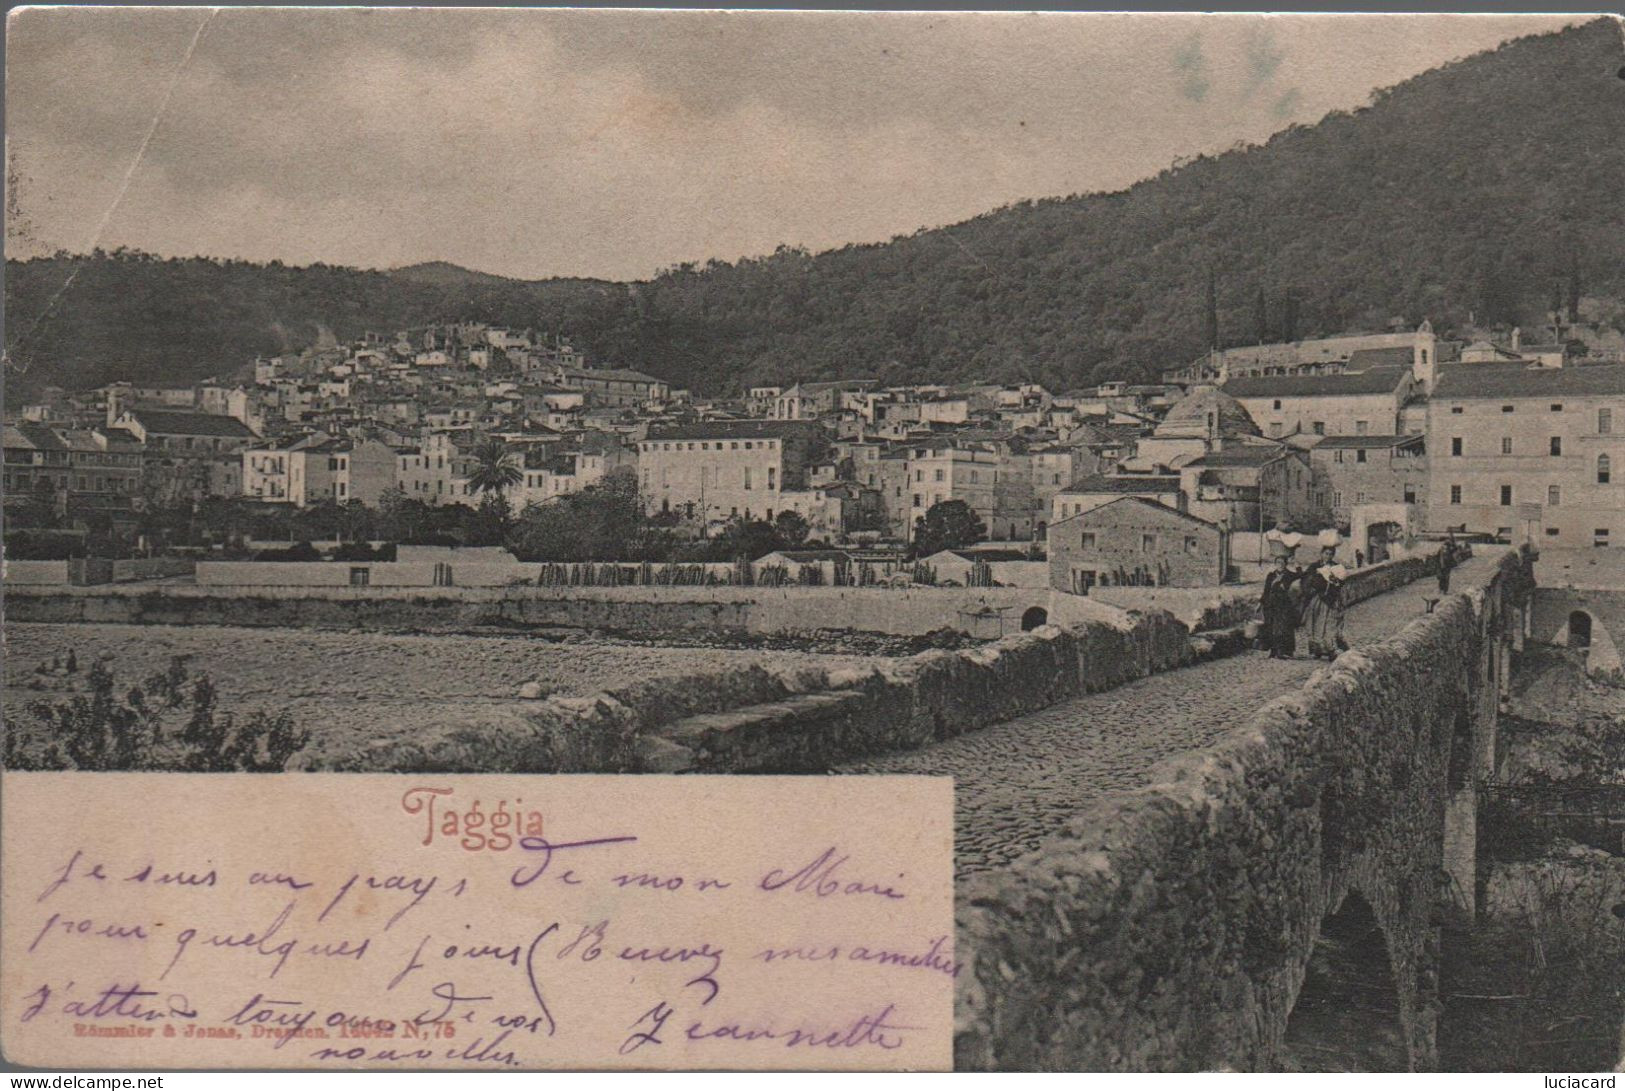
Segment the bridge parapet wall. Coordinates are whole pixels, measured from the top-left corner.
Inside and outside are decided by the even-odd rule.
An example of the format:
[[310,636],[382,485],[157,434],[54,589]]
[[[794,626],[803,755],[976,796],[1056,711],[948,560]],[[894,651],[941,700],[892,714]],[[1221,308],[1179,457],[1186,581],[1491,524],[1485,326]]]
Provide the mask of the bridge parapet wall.
[[956,1026],[957,1069],[1121,1070],[1265,1069],[1298,1065],[1305,1020],[1293,1025],[1294,1002],[1308,993],[1311,965],[1327,947],[1325,924],[1356,903],[1376,922],[1363,958],[1384,963],[1394,1012],[1384,1027],[1346,1026],[1354,1050],[1390,1034],[1404,1066],[1425,1069],[1433,1062],[1437,951],[1436,913],[1462,901],[1459,852],[1472,846],[1471,814],[1455,805],[1493,761],[1497,692],[1532,584],[1529,557],[1510,553],[1481,578],[1384,642],[1343,655],[1294,694],[1272,703],[1213,747],[1166,763],[1151,787],[1113,797],[1075,817],[1056,837],[999,874],[971,876],[960,889],[957,935],[962,963]]
[[501,717],[484,712],[480,723],[444,723],[438,730],[349,751],[306,753],[300,759],[307,769],[478,772],[498,761],[518,772],[824,772],[836,764],[884,752],[911,748],[1020,716],[1083,693],[1099,691],[1241,647],[1240,636],[1207,634],[1197,639],[1167,612],[1132,613],[1099,606],[1093,619],[1065,628],[1048,625],[968,650],[929,652],[866,669],[770,671],[754,666],[684,678],[661,678],[586,697],[514,701]]

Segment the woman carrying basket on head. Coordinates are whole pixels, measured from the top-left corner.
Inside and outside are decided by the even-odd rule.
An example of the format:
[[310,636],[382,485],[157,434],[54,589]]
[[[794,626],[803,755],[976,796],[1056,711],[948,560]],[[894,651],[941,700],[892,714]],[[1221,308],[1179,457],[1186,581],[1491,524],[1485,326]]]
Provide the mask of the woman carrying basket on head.
[[1305,622],[1309,630],[1309,648],[1311,656],[1331,660],[1349,647],[1343,633],[1345,610],[1343,595],[1343,587],[1346,570],[1335,561],[1335,546],[1323,546],[1321,560],[1305,572],[1303,583],[1305,602]]
[[1264,622],[1263,631],[1264,643],[1271,659],[1290,659],[1294,657],[1299,611],[1291,593],[1291,585],[1302,577],[1302,571],[1290,567],[1289,553],[1282,552],[1276,559],[1276,566],[1266,575],[1261,596],[1261,608]]

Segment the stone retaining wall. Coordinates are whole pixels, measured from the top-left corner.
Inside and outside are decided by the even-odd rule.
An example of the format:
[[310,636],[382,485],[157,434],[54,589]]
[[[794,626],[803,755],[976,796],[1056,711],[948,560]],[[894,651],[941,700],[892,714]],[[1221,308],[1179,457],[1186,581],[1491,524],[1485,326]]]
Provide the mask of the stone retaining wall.
[[113,580],[118,581],[135,581],[170,578],[195,574],[198,564],[194,559],[182,557],[152,557],[146,558],[121,559],[113,562]]
[[30,585],[66,585],[68,581],[68,560],[18,560],[6,559],[0,572],[0,576],[7,587]]

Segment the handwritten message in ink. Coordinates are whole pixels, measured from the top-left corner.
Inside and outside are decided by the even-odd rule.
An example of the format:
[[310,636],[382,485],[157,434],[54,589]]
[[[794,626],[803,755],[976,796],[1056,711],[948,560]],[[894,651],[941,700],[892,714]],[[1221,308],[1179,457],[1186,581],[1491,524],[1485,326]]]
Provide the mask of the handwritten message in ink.
[[4,863],[0,1033],[17,1063],[87,1067],[345,1067],[945,1070],[950,1067],[954,984],[951,781],[916,777],[406,776],[5,773],[3,803]]

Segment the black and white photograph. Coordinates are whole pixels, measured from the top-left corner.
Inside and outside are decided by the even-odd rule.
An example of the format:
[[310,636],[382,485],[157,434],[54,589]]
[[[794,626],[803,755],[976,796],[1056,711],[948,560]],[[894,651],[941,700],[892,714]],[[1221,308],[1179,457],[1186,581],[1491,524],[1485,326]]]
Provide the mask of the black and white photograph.
[[72,6],[13,10],[6,31],[3,568],[5,844],[0,1050],[33,1070],[311,1069],[1523,1073],[1605,1089],[1625,1067],[1625,30],[1620,16]]

